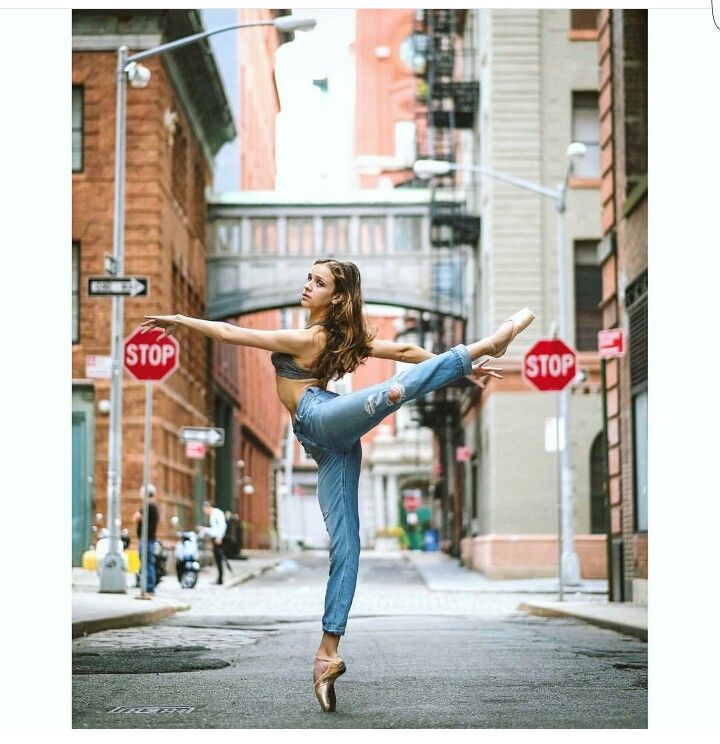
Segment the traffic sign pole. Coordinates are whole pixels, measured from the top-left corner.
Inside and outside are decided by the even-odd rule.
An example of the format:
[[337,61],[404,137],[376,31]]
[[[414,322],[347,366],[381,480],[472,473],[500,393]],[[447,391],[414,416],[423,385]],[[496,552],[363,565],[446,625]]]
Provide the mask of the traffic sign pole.
[[144,446],[142,525],[141,549],[142,553],[141,580],[141,593],[138,599],[150,599],[147,590],[147,573],[149,549],[148,542],[150,463],[152,428],[153,382],[163,382],[178,368],[180,347],[177,340],[171,337],[162,337],[164,333],[160,329],[144,332],[138,327],[123,343],[123,366],[134,378],[146,382],[146,392]]
[[[560,462],[561,512],[562,532],[562,554],[560,572],[560,580],[570,585],[578,585],[580,581],[579,561],[574,549],[573,522],[573,494],[569,384],[559,392],[558,425],[563,425],[564,441],[563,446],[558,455]],[[564,232],[566,207],[565,201],[567,177],[556,204],[558,295],[558,335],[564,342],[568,337],[568,300],[566,266],[565,236]]]
[[559,497],[558,502],[558,521],[559,563],[558,572],[560,579],[559,593],[562,601],[563,584],[577,585],[580,579],[579,562],[574,551],[573,526],[573,505],[571,457],[569,394],[570,386],[576,375],[576,352],[560,338],[538,340],[524,355],[523,374],[527,382],[540,391],[556,391],[557,480]]
[[[119,537],[120,515],[122,431],[121,427],[122,405],[122,364],[121,360],[124,313],[123,296],[112,296],[111,344],[112,366],[111,389],[111,405],[109,421],[107,497],[109,548],[101,566],[99,591],[107,593],[126,593],[124,566],[117,547]],[[116,74],[116,112],[114,192],[113,249],[114,266],[117,273],[122,275],[124,263],[125,158],[125,135],[126,75],[125,70],[128,48],[122,45],[118,51]]]
[[143,494],[142,552],[141,561],[141,593],[139,599],[149,599],[150,597],[147,593],[147,573],[149,546],[148,547],[149,524],[149,480],[152,427],[151,426],[153,399],[153,382],[147,381],[146,387],[145,425],[144,438]]
[[562,477],[560,451],[561,447],[561,437],[560,398],[561,392],[555,396],[556,408],[556,456],[557,496],[557,506],[558,548],[557,554],[558,564],[558,598],[560,602],[564,601],[564,585],[562,565],[563,543],[563,505],[562,498],[563,492],[561,486]]

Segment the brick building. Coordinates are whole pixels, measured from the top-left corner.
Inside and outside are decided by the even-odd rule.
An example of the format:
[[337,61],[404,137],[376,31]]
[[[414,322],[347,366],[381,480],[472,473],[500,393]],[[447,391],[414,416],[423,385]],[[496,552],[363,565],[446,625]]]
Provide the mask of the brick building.
[[[567,169],[566,148],[572,140],[586,143],[587,155],[569,183],[563,267],[569,294],[565,315],[570,318],[568,342],[579,350],[578,363],[586,378],[572,387],[571,404],[574,544],[583,578],[599,578],[605,574],[605,547],[601,479],[602,416],[596,333],[600,326],[600,271],[596,248],[602,236],[599,213],[600,183],[598,134],[597,31],[595,20],[566,9],[468,9],[415,11],[418,147],[421,156],[493,169],[551,187],[562,181]],[[447,503],[444,533],[450,552],[490,577],[551,576],[557,573],[557,456],[545,438],[546,426],[555,422],[555,397],[533,392],[522,378],[522,356],[537,339],[549,335],[557,315],[557,243],[554,203],[515,185],[462,169],[458,172],[431,181],[439,195],[430,208],[433,245],[447,252],[446,275],[472,299],[462,340],[482,338],[518,308],[528,304],[536,314],[536,321],[510,348],[502,360],[504,380],[490,382],[485,391],[457,390],[438,406],[434,418],[445,455],[436,487]],[[451,257],[469,246],[472,256],[464,275],[451,264]],[[456,463],[458,445],[467,448],[464,461]]]
[[358,179],[360,188],[375,188],[379,185],[393,186],[412,177],[411,169],[415,154],[414,91],[415,83],[411,68],[412,44],[412,14],[406,9],[375,8],[356,10],[356,40],[355,44],[356,72],[355,162],[359,167]]
[[[248,347],[239,347],[237,368],[239,415],[237,421],[237,429],[240,446],[237,499],[238,511],[244,527],[244,547],[266,549],[274,546],[276,525],[273,468],[282,453],[282,442],[287,415],[275,392],[274,370],[267,351]],[[291,39],[292,35],[282,34],[273,27],[265,27],[244,35],[239,46],[239,129],[240,181],[238,186],[241,191],[274,190],[276,177],[275,136],[275,121],[280,105],[275,77],[275,52],[282,43]],[[269,330],[281,328],[281,314],[279,310],[269,310],[239,317],[236,322],[245,327]],[[264,9],[239,9],[238,22],[272,19],[289,11]]]
[[[72,96],[73,101],[72,246],[73,326],[72,333],[73,563],[77,563],[90,543],[97,512],[104,515],[96,526],[104,526],[107,513],[107,457],[109,380],[90,377],[88,356],[110,354],[111,301],[107,298],[89,298],[86,291],[87,276],[104,274],[103,256],[112,250],[114,179],[115,70],[118,46],[126,44],[132,53],[203,30],[197,11],[133,10],[73,11]],[[203,317],[205,308],[205,186],[211,182],[213,154],[236,133],[209,46],[199,42],[170,54],[148,58],[145,63],[152,73],[151,83],[144,89],[127,88],[127,127],[125,272],[151,278],[148,297],[125,300],[125,336],[138,326],[145,314],[174,312]],[[157,485],[161,512],[160,539],[175,533],[169,518],[177,515],[181,526],[191,527],[197,523],[199,499],[215,494],[215,458],[211,453],[196,474],[177,436],[181,425],[207,426],[215,420],[213,389],[226,389],[232,398],[234,381],[220,364],[214,380],[212,350],[209,340],[180,332],[180,367],[166,382],[155,386],[152,428],[151,481]],[[130,527],[132,513],[139,508],[143,465],[144,384],[123,379],[121,506],[122,527]]]
[[647,10],[617,10],[599,11],[600,125],[602,175],[602,226],[604,238],[600,247],[602,266],[602,307],[604,328],[623,328],[626,338],[626,353],[623,358],[607,360],[605,367],[605,423],[610,516],[608,528],[611,600],[646,603],[648,566],[647,421],[648,382],[647,377],[648,263],[647,198]]

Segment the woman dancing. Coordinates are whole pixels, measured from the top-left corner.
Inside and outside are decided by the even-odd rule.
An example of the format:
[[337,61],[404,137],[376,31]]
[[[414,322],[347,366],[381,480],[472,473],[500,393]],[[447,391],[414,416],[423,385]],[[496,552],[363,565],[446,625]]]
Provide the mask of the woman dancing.
[[[326,258],[316,260],[308,273],[299,304],[310,312],[305,329],[267,331],[243,328],[223,322],[209,321],[180,315],[146,316],[143,329],[159,328],[168,336],[181,326],[223,342],[269,350],[276,373],[277,395],[292,417],[293,429],[301,444],[318,465],[318,499],[330,540],[329,558],[330,566],[322,620],[323,633],[313,665],[314,690],[323,711],[335,711],[336,700],[333,682],[347,669],[337,650],[346,625],[356,585],[360,550],[358,503],[358,485],[361,462],[361,437],[408,401],[438,389],[462,377],[479,378],[480,386],[490,376],[502,379],[501,368],[486,366],[489,359],[475,365],[471,362],[483,356],[501,357],[512,340],[533,321],[534,315],[526,308],[509,317],[492,335],[468,345],[460,344],[437,356],[418,346],[375,339],[364,315],[360,273],[355,264]],[[418,364],[381,383],[342,396],[325,389],[328,382],[356,369],[368,356]]]

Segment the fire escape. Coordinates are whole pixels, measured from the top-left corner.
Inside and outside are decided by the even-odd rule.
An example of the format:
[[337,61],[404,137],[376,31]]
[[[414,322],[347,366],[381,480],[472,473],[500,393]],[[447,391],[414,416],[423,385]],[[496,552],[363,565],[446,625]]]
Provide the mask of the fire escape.
[[[468,14],[467,10],[441,9],[419,9],[414,12],[414,72],[417,78],[415,115],[418,158],[455,162],[460,144],[460,130],[474,130],[479,104],[479,82],[472,79],[476,72],[473,44],[463,43],[463,34]],[[409,320],[422,345],[430,344],[437,354],[465,341],[466,318],[473,305],[465,295],[472,287],[473,278],[466,275],[468,253],[476,250],[480,232],[480,218],[467,213],[463,194],[456,171],[430,180],[430,241],[433,251],[433,289],[434,311]],[[465,519],[463,513],[464,470],[456,460],[456,448],[462,444],[462,414],[478,395],[478,388],[470,381],[464,379],[416,401],[416,421],[434,430],[441,462],[437,469],[434,496],[441,512],[440,528],[443,548],[458,558]]]

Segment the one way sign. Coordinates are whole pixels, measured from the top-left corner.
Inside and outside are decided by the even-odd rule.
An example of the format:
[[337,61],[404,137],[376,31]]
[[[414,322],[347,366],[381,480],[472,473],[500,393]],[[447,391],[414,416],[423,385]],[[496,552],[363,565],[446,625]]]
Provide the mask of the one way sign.
[[185,443],[192,442],[197,442],[205,444],[212,447],[219,447],[223,446],[225,439],[225,432],[224,428],[214,427],[181,427],[180,440]]
[[118,277],[108,278],[103,276],[101,277],[88,277],[88,294],[91,296],[127,296],[131,297],[142,296],[147,296],[149,288],[149,277]]

